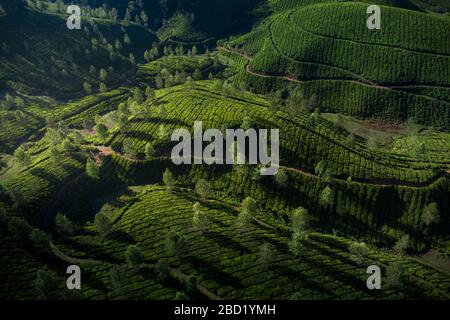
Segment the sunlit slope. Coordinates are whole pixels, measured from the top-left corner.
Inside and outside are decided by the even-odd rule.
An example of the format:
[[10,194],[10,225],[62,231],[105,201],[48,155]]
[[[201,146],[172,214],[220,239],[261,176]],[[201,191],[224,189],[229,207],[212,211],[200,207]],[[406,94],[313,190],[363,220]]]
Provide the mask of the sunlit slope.
[[[450,94],[450,45],[446,36],[450,31],[450,22],[446,19],[416,12],[392,7],[383,7],[382,30],[371,31],[366,28],[366,14],[367,4],[359,3],[336,3],[332,2],[298,7],[272,16],[250,33],[228,43],[228,47],[238,54],[248,55],[247,78],[266,77],[260,84],[254,84],[261,90],[267,90],[274,85],[267,84],[271,76],[285,76],[295,83],[301,82],[308,94],[317,93],[324,109],[356,115],[376,117],[400,121],[412,116],[422,123],[448,128],[450,106],[447,98]],[[431,89],[423,92],[424,88]]]

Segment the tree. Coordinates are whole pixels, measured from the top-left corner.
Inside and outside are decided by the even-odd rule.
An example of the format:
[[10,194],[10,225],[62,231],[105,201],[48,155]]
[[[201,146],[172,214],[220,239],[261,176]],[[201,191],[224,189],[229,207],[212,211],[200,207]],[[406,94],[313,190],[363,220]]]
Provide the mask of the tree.
[[168,281],[171,275],[170,273],[170,269],[169,265],[163,260],[161,259],[157,261],[157,262],[155,265],[155,270],[157,275],[157,279],[161,282],[164,283]]
[[410,246],[410,239],[409,235],[405,235],[397,241],[393,248],[394,251],[399,254],[405,254],[409,248]]
[[18,217],[12,217],[9,221],[7,225],[8,230],[9,232],[16,241],[27,241],[31,232],[31,227],[25,220],[25,219]]
[[131,65],[134,65],[132,66],[136,65],[136,61],[133,53],[130,53],[128,59]]
[[332,206],[334,203],[334,190],[329,186],[328,186],[324,188],[320,194],[320,196],[319,203],[324,206]]
[[127,262],[130,267],[135,267],[139,265],[143,262],[143,258],[141,252],[141,250],[135,245],[129,245],[125,253],[125,258]]
[[148,27],[148,24],[149,18],[145,11],[142,11],[140,17],[144,26],[147,27]]
[[198,282],[196,277],[192,275],[190,275],[186,280],[186,291],[189,296],[194,297],[197,292],[197,290]]
[[104,93],[108,91],[108,89],[106,85],[104,84],[106,83],[101,82],[99,87],[99,91],[102,93]]
[[138,104],[142,104],[144,102],[145,98],[144,99],[144,94],[140,88],[134,88],[133,91],[133,97],[134,101]]
[[367,246],[364,242],[353,242],[349,247],[349,251],[351,254],[352,260],[353,260],[357,263],[362,263],[364,258],[368,255],[369,250]]
[[96,126],[96,132],[98,136],[102,139],[106,139],[108,136],[108,128],[105,124],[101,123],[98,123]]
[[379,146],[379,140],[375,133],[371,133],[367,140],[367,147],[372,150],[377,150]]
[[106,215],[101,212],[100,212],[96,214],[94,222],[95,229],[101,234],[104,235],[106,235],[110,233],[112,229],[112,225],[111,221]]
[[286,102],[287,111],[291,117],[295,117],[299,115],[300,113],[306,109],[305,105],[305,101],[303,93],[300,88],[297,88],[291,92]]
[[56,146],[52,145],[50,148],[50,155],[51,161],[53,161],[55,163],[59,163],[63,160],[63,156],[61,152]]
[[99,79],[103,82],[107,79],[108,75],[107,71],[105,69],[101,68],[99,72]]
[[250,197],[248,197],[243,200],[241,207],[241,210],[239,214],[237,222],[239,227],[246,227],[249,225],[253,218],[256,214],[258,208],[257,205],[256,201]]
[[201,179],[197,181],[195,185],[195,191],[198,196],[200,196],[201,199],[205,201],[209,198],[210,195],[212,190],[211,186],[208,181],[204,180],[205,179]]
[[192,78],[195,80],[200,80],[202,79],[202,75],[201,71],[197,68],[196,70],[195,68],[193,75],[192,73]]
[[126,270],[124,266],[113,266],[109,272],[110,282],[114,291],[118,292],[120,294],[124,294],[126,285],[127,285]]
[[63,235],[71,235],[75,232],[75,228],[71,221],[63,214],[59,212],[56,216],[55,219],[55,225],[58,232]]
[[165,171],[163,174],[163,182],[166,187],[167,192],[172,192],[175,184],[175,181],[172,173],[167,167]]
[[395,287],[400,285],[401,284],[404,273],[404,269],[403,268],[399,262],[394,262],[387,266],[386,271],[386,273],[385,282],[388,287]]
[[132,42],[128,34],[125,34],[124,36],[124,40],[123,42],[128,45],[131,45]]
[[38,269],[36,275],[34,282],[34,290],[37,295],[38,299],[46,300],[51,298],[53,291],[58,288],[56,276],[52,273],[44,269]]
[[147,86],[145,90],[145,95],[148,101],[152,101],[156,99],[156,97],[155,90],[152,88]]
[[246,115],[246,117],[245,115],[242,123],[241,126],[242,129],[247,130],[251,128],[252,128],[253,123],[251,117],[248,115]]
[[289,177],[286,170],[284,168],[280,168],[274,178],[275,178],[275,182],[280,186],[282,187],[286,187],[288,183],[289,179]]
[[128,117],[130,115],[130,111],[128,107],[127,103],[123,102],[121,103],[120,103],[118,107],[118,111],[120,114]]
[[31,158],[28,153],[26,153],[22,147],[20,147],[16,149],[14,153],[14,156],[18,163],[23,166],[28,166],[31,162]]
[[306,248],[306,244],[310,235],[307,232],[303,231],[301,232],[294,232],[291,239],[289,243],[289,248],[292,254],[299,257],[304,255]]
[[164,81],[161,75],[159,74],[158,73],[155,79],[156,86],[158,89],[162,89],[164,86]]
[[70,139],[64,139],[62,143],[62,150],[65,152],[72,152],[77,150],[77,146],[76,146],[72,143]]
[[298,207],[292,212],[291,217],[292,231],[295,232],[299,232],[306,231],[309,229],[311,222],[311,218],[308,212],[308,210],[302,207]]
[[158,129],[157,138],[160,143],[164,143],[168,141],[169,139],[169,133],[165,126],[164,125],[160,125]]
[[35,247],[40,250],[43,251],[47,251],[49,248],[49,239],[46,233],[45,234],[42,230],[35,228],[33,228],[30,235],[30,239]]
[[89,177],[98,180],[100,177],[100,169],[98,165],[92,159],[88,159],[86,163],[86,173],[88,176]]
[[347,147],[353,147],[355,143],[355,135],[352,133],[348,135],[345,140],[345,143]]
[[184,237],[178,233],[174,231],[170,231],[167,236],[165,242],[165,248],[170,256],[179,256],[177,257],[184,255],[186,251],[186,241]]
[[197,231],[203,232],[207,230],[208,224],[208,220],[205,213],[201,210],[200,202],[196,202],[193,206],[193,212],[194,210],[193,219],[193,225],[194,229],[199,230]]
[[154,147],[152,143],[148,142],[145,146],[145,151],[146,159],[149,160],[153,158],[156,154],[155,148]]
[[433,224],[439,223],[440,219],[439,211],[439,207],[437,203],[435,202],[429,204],[424,208],[421,219],[423,224],[426,226],[430,226]]
[[315,174],[318,176],[324,176],[325,173],[327,169],[327,164],[325,160],[321,160],[315,167]]
[[264,244],[260,246],[259,252],[258,255],[257,262],[265,267],[269,267],[273,264],[275,250],[273,245],[269,243],[264,243]]

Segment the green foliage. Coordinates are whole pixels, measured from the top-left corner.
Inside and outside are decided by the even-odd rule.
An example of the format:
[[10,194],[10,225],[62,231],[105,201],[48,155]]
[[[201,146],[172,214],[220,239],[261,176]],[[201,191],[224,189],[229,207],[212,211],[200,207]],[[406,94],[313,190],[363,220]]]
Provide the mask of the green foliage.
[[24,151],[22,147],[20,147],[15,150],[14,155],[15,159],[19,162],[18,163],[24,166],[28,166],[31,162],[31,157]]
[[265,267],[270,267],[273,263],[274,261],[275,249],[273,245],[269,243],[264,243],[264,244],[260,246],[258,254],[257,262]]
[[57,230],[60,234],[69,236],[74,234],[75,230],[75,227],[71,221],[63,214],[59,212],[58,213],[55,217],[55,225]]
[[95,128],[97,135],[102,139],[106,139],[108,136],[108,127],[104,124],[102,123],[98,123]]
[[411,247],[411,243],[409,235],[406,235],[404,236],[398,240],[393,248],[394,251],[399,254],[405,254],[410,247]]
[[209,200],[207,199],[211,196],[212,190],[210,183],[204,179],[201,179],[197,181],[195,185],[195,191],[198,196],[204,201]]
[[311,222],[311,218],[309,213],[307,209],[300,207],[294,210],[291,214],[291,218],[292,230],[294,233],[299,232],[306,231],[310,228]]
[[163,283],[167,282],[170,278],[171,276],[170,269],[169,265],[163,260],[162,259],[158,260],[155,266],[155,270],[157,275],[157,279],[161,282]]
[[156,151],[153,144],[150,142],[148,142],[145,146],[145,153],[147,160],[149,160],[156,156]]
[[329,186],[326,186],[322,191],[320,194],[319,203],[323,206],[332,206],[334,205],[334,201],[335,193],[333,189]]
[[126,290],[128,283],[126,272],[126,268],[123,266],[114,266],[110,269],[109,273],[109,277],[111,285],[113,289],[114,290],[120,294],[124,294]]
[[367,256],[369,252],[369,248],[367,246],[364,242],[353,242],[349,247],[349,251],[352,256],[351,256],[354,261],[359,264],[361,264]]
[[201,206],[199,202],[196,202],[193,206],[193,225],[194,229],[200,231],[200,232],[204,232],[207,230],[209,223],[208,219],[204,211],[201,210]]
[[31,233],[30,235],[30,239],[35,247],[40,250],[43,251],[47,251],[49,248],[49,239],[46,233],[39,229],[35,228],[33,228]]
[[34,285],[33,289],[38,299],[42,300],[46,300],[52,298],[57,288],[57,279],[54,273],[50,271],[43,269],[38,269],[36,273],[36,277],[34,281]]
[[100,177],[100,170],[99,166],[95,163],[95,161],[91,159],[87,159],[86,166],[86,173],[88,176],[89,177],[98,180]]
[[94,225],[97,232],[103,235],[108,235],[112,230],[112,223],[109,217],[108,217],[104,214],[100,212],[96,214],[94,222]]
[[305,255],[307,247],[307,243],[309,238],[309,234],[305,231],[300,231],[302,232],[294,232],[291,239],[289,243],[289,248],[292,254],[297,257],[301,257]]
[[384,277],[384,281],[386,285],[390,288],[396,288],[400,286],[402,284],[404,276],[404,269],[400,263],[398,262],[394,262],[390,264],[389,264],[386,269],[386,276]]
[[138,266],[139,265],[143,262],[143,257],[141,251],[138,246],[134,245],[129,245],[125,253],[125,258],[129,266],[134,267]]
[[439,223],[440,219],[439,211],[439,207],[437,203],[434,202],[429,204],[423,209],[423,211],[421,219],[424,225],[429,226],[433,225],[434,224]]
[[26,241],[28,240],[32,230],[30,225],[25,221],[25,219],[18,217],[12,217],[8,222],[7,227],[9,232],[16,241]]
[[167,192],[172,192],[174,188],[175,185],[175,181],[172,173],[167,167],[163,174],[163,182],[166,187]]
[[178,233],[174,231],[170,231],[167,236],[165,242],[165,248],[168,254],[168,255],[173,256],[182,257],[180,256],[186,255],[185,254],[187,250],[187,246],[186,241],[184,237]]

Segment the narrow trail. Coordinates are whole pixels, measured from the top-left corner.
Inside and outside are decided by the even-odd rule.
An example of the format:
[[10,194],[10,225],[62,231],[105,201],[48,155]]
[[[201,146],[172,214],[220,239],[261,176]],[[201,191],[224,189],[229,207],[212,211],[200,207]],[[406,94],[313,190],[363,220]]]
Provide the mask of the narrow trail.
[[[385,187],[397,186],[401,187],[418,188],[426,188],[436,182],[440,178],[449,176],[450,170],[437,174],[429,180],[421,182],[402,181],[398,180],[385,178],[373,179],[353,178],[351,182],[363,184],[374,185]],[[129,158],[114,150],[110,147],[106,146],[84,145],[90,147],[95,147],[99,152],[99,158],[95,161],[101,161],[101,158],[106,156],[115,155],[123,158],[129,161],[136,162],[145,162],[145,160],[140,160]],[[304,168],[286,166],[280,165],[279,167],[288,171],[295,172],[305,176],[321,179],[323,178],[310,171]],[[333,179],[343,181],[347,180],[337,177]]]
[[[50,248],[54,255],[63,261],[68,263],[77,265],[82,264],[90,264],[94,265],[105,264],[112,264],[106,261],[91,259],[86,259],[74,258],[69,256],[63,252],[55,245],[51,242],[49,242]],[[197,284],[197,290],[203,295],[210,300],[223,300],[223,299],[207,289],[206,287]],[[170,272],[173,277],[181,281],[182,283],[187,284],[189,276],[185,274],[178,269],[169,267]],[[154,264],[149,264],[143,263],[137,267],[137,270],[146,269],[153,269],[157,266]]]

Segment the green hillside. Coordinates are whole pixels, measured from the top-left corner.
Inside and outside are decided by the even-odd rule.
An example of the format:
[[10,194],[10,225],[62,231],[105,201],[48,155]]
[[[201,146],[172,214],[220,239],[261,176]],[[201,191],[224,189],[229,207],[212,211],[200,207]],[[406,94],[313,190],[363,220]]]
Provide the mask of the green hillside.
[[[156,39],[150,32],[140,27],[132,25],[122,30],[120,24],[102,20],[83,21],[82,26],[83,30],[68,30],[66,26],[66,16],[53,15],[41,13],[30,9],[18,9],[13,13],[0,18],[0,37],[2,46],[0,68],[0,81],[4,89],[15,90],[23,94],[52,96],[56,98],[72,98],[86,94],[83,84],[88,83],[93,91],[99,90],[99,80],[108,86],[113,87],[126,81],[135,74],[135,66],[128,55],[133,54],[135,61],[142,59],[143,52],[149,48]],[[103,79],[98,79],[101,68],[107,72],[107,77]],[[129,44],[124,43],[125,34],[131,40]]]
[[[442,18],[391,7],[383,7],[383,26],[380,31],[370,32],[365,28],[365,11],[368,5],[360,3],[341,3],[331,2],[302,6],[273,15],[255,28],[253,32],[225,43],[235,55],[245,55],[247,62],[246,71],[238,68],[237,72],[247,72],[240,77],[257,90],[266,92],[275,86],[280,87],[287,81],[300,85],[307,96],[314,93],[318,96],[320,107],[324,110],[343,113],[363,117],[374,117],[400,121],[413,117],[424,124],[447,128],[449,123],[449,107],[448,103],[449,85],[448,73],[450,66],[448,42],[442,30],[450,29],[449,21]],[[286,77],[284,83],[279,83],[282,77]],[[421,89],[430,89],[425,92]]]
[[[67,1],[0,1],[0,299],[23,300],[381,300],[450,300],[450,72],[450,19],[436,5],[420,0],[385,0],[349,1],[327,0],[204,0],[174,1],[85,0],[77,2],[83,11],[82,30],[67,30]],[[261,175],[264,164],[175,164],[171,155],[178,142],[171,139],[175,129],[185,129],[192,135],[199,120],[204,134],[207,129],[279,130],[279,139],[262,148],[261,138],[245,140],[246,151],[255,147],[273,155],[279,143],[279,161],[276,175]],[[367,30],[367,8],[371,3],[382,6],[382,30]],[[78,265],[82,271],[82,290],[67,290],[67,266]],[[381,290],[368,289],[369,266],[380,266]],[[195,150],[209,146],[210,142],[194,143]]]

